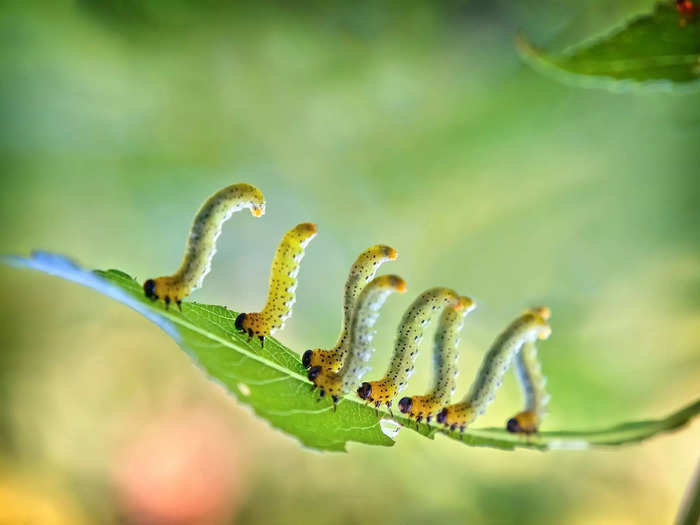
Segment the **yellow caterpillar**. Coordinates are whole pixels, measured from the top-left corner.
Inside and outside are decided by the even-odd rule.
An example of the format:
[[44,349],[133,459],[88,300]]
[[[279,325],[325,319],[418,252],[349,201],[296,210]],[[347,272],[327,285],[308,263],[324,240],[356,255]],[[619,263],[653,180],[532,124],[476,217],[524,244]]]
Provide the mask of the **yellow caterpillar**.
[[395,292],[402,293],[406,292],[406,285],[403,279],[395,275],[382,275],[374,279],[368,284],[364,288],[357,299],[350,325],[348,352],[346,360],[338,371],[319,365],[310,366],[308,377],[320,391],[321,396],[328,394],[332,397],[334,404],[338,402],[339,397],[356,389],[368,368],[365,364],[369,359],[374,351],[371,345],[374,334],[372,330],[378,316],[379,310],[390,294]]
[[511,323],[501,335],[495,341],[487,352],[480,369],[466,397],[462,402],[445,407],[437,416],[437,421],[453,430],[458,429],[462,431],[480,415],[484,412],[493,399],[497,390],[500,386],[504,375],[516,354],[526,342],[532,342],[538,339],[547,339],[551,333],[551,329],[541,313],[549,310],[541,309],[530,309]]
[[448,404],[456,387],[457,367],[459,337],[466,317],[470,312],[476,308],[476,304],[471,298],[462,296],[455,306],[443,310],[435,336],[433,360],[434,360],[434,384],[432,390],[426,395],[403,397],[398,404],[400,411],[420,423],[424,417],[429,424],[433,416]]
[[401,321],[392,359],[387,373],[383,379],[377,381],[363,382],[357,391],[359,397],[369,402],[373,402],[377,409],[383,402],[390,410],[393,400],[397,394],[405,388],[408,380],[414,370],[414,363],[419,351],[419,345],[422,339],[424,328],[428,326],[434,317],[444,309],[449,307],[456,308],[460,303],[459,295],[451,289],[439,287],[427,290],[418,297],[405,313]]
[[291,315],[292,307],[295,301],[295,292],[297,284],[297,277],[301,261],[305,254],[305,249],[308,244],[317,234],[317,229],[314,223],[301,223],[296,226],[286,233],[278,246],[274,256],[270,273],[267,301],[262,311],[253,313],[242,313],[235,319],[235,326],[238,330],[248,333],[249,338],[256,337],[260,340],[262,346],[266,337],[283,328],[285,322]]
[[209,273],[211,261],[216,251],[216,241],[220,234],[223,223],[235,212],[248,208],[253,216],[260,217],[265,213],[265,200],[260,190],[249,184],[241,183],[226,187],[213,194],[203,205],[195,216],[188,238],[184,258],[175,274],[146,280],[143,286],[145,296],[152,300],[162,299],[165,303],[166,309],[174,301],[180,309],[182,300],[201,285],[205,276]]
[[324,367],[336,372],[341,368],[350,347],[350,337],[349,333],[353,315],[359,295],[368,282],[372,280],[382,263],[396,259],[398,254],[395,249],[385,245],[374,245],[361,253],[351,267],[344,291],[343,315],[340,333],[336,343],[331,349],[326,350],[322,349],[308,350],[302,355],[302,364],[309,369],[318,366]]
[[[515,415],[507,421],[506,427],[509,432],[529,434],[536,433],[543,417],[550,397],[545,388],[546,379],[543,375],[537,355],[537,349],[534,341],[526,341],[523,345],[515,360],[515,369],[525,400],[524,410]],[[550,310],[545,307],[541,307],[532,310],[539,313],[543,319],[550,320]]]

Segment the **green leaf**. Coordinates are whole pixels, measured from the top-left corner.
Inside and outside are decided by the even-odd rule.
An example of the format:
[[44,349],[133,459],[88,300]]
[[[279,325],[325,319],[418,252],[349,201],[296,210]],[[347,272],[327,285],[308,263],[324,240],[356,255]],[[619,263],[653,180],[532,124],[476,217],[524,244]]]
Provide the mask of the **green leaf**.
[[677,90],[700,90],[700,17],[684,18],[676,10],[670,1],[657,4],[653,12],[635,18],[625,25],[603,36],[581,43],[559,54],[550,54],[540,51],[522,37],[517,40],[517,47],[522,57],[537,70],[562,81],[586,87],[604,87],[616,90],[622,90],[630,88]]
[[437,431],[469,445],[509,449],[517,447],[540,449],[580,449],[595,445],[617,445],[639,441],[680,427],[700,412],[700,400],[660,420],[625,423],[605,430],[544,432],[529,437],[511,434],[500,428],[468,429],[463,434],[447,431],[437,425],[417,424],[399,415],[375,410],[354,397],[341,399],[335,412],[329,399],[319,399],[305,376],[306,372],[300,361],[299,355],[272,338],[268,338],[263,349],[256,340],[250,342],[233,327],[237,313],[220,306],[183,302],[181,313],[175,308],[166,311],[162,303],[149,301],[144,297],[141,286],[127,274],[117,270],[91,272],[83,269],[65,257],[44,252],[36,252],[30,257],[7,256],[2,259],[8,265],[32,268],[88,286],[131,307],[161,327],[207,374],[211,379],[220,383],[242,403],[251,406],[255,412],[274,426],[297,438],[306,446],[317,449],[342,451],[350,441],[374,445],[391,446],[399,428],[409,428],[431,438]]

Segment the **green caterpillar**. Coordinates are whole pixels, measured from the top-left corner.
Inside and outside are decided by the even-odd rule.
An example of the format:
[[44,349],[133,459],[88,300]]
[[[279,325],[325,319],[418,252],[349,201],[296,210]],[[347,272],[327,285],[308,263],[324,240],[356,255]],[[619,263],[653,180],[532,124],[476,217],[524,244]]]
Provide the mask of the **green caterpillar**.
[[395,396],[406,387],[408,379],[414,371],[414,363],[419,351],[419,345],[422,339],[424,328],[428,326],[434,317],[444,309],[450,307],[454,309],[460,302],[460,296],[451,289],[439,287],[427,290],[418,297],[405,313],[399,327],[399,332],[394,347],[394,351],[390,365],[385,377],[377,381],[363,382],[357,391],[359,397],[369,402],[373,402],[377,409],[383,402],[390,409]]
[[216,242],[221,232],[222,225],[235,212],[248,208],[253,216],[260,217],[265,213],[265,199],[259,189],[249,184],[242,183],[229,186],[218,191],[206,201],[195,216],[188,238],[184,258],[179,268],[173,275],[154,278],[145,281],[143,287],[146,297],[152,300],[162,299],[167,307],[174,301],[180,309],[182,300],[194,290],[200,287],[205,277],[209,272],[212,258],[216,252]]
[[463,432],[466,427],[482,414],[493,399],[502,382],[503,377],[513,359],[524,343],[538,339],[547,339],[552,332],[546,320],[541,314],[541,309],[530,309],[511,323],[501,335],[495,341],[487,352],[480,369],[466,397],[462,402],[445,407],[437,416],[437,421],[453,430],[458,429]]
[[424,417],[429,424],[433,416],[448,404],[456,387],[458,351],[459,338],[466,316],[476,308],[476,304],[471,298],[462,296],[453,308],[444,308],[435,336],[433,359],[434,363],[434,381],[432,390],[426,395],[407,397],[403,397],[398,404],[400,411],[420,423]]
[[332,371],[337,372],[341,367],[350,348],[350,327],[353,315],[359,295],[367,283],[373,279],[380,265],[385,262],[395,260],[398,255],[395,249],[385,245],[374,245],[361,253],[351,267],[344,291],[343,315],[340,333],[336,343],[331,349],[326,350],[322,349],[308,350],[302,355],[302,362],[305,367],[310,369],[317,366],[325,367]]
[[[548,402],[550,397],[545,388],[546,379],[543,375],[537,355],[537,349],[534,341],[525,341],[515,361],[515,371],[525,399],[524,410],[509,419],[506,424],[506,428],[509,432],[529,434],[536,433],[545,414]],[[550,312],[548,308],[542,307],[537,309],[543,319],[549,320]]]

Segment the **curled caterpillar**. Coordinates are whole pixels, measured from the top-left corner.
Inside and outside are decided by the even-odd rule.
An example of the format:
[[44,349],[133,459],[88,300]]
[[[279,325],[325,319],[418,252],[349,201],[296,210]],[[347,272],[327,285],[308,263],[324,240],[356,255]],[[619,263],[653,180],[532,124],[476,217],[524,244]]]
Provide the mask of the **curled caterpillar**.
[[459,302],[453,308],[445,308],[441,316],[435,337],[433,358],[434,362],[434,381],[432,390],[426,395],[407,397],[401,398],[398,404],[400,411],[421,422],[424,417],[429,424],[434,415],[448,404],[456,387],[457,367],[459,337],[467,314],[476,308],[476,304],[471,298],[463,296],[459,298]]
[[317,235],[317,229],[314,223],[301,223],[296,226],[286,233],[278,246],[273,259],[270,273],[267,302],[261,312],[239,314],[235,321],[235,326],[238,330],[248,333],[249,338],[258,337],[263,347],[265,338],[283,327],[285,322],[291,315],[292,307],[295,301],[295,291],[297,284],[297,277],[301,261],[304,257],[306,245]]
[[347,358],[339,370],[335,371],[330,368],[319,365],[310,366],[308,377],[320,391],[321,396],[327,394],[331,396],[335,405],[341,395],[348,393],[355,389],[368,369],[365,364],[369,359],[374,351],[371,345],[374,336],[373,327],[378,316],[379,310],[390,294],[395,292],[402,293],[406,292],[406,285],[403,279],[395,275],[383,275],[375,278],[368,284],[364,288],[357,299],[351,322]]
[[[517,355],[515,362],[515,371],[525,399],[525,406],[523,410],[507,421],[506,428],[509,432],[530,434],[536,433],[543,417],[550,397],[545,388],[546,379],[543,375],[537,355],[537,349],[534,341],[526,341]],[[532,309],[539,313],[543,319],[549,320],[550,312],[547,307]]]
[[487,352],[474,382],[465,398],[462,402],[445,407],[437,416],[437,421],[453,430],[458,428],[461,432],[480,415],[482,414],[493,399],[497,390],[500,386],[504,375],[516,354],[525,342],[548,338],[552,330],[537,309],[530,309],[511,323],[508,327],[496,340]]
[[417,298],[405,313],[401,321],[392,359],[387,373],[383,379],[377,381],[363,382],[357,391],[359,397],[369,402],[373,402],[377,409],[383,402],[390,410],[392,402],[396,395],[406,387],[407,381],[414,371],[414,362],[417,356],[424,329],[437,314],[447,307],[456,307],[459,303],[459,295],[451,289],[438,287],[426,291]]
[[395,249],[385,245],[374,245],[361,253],[351,267],[344,291],[343,315],[340,333],[336,343],[331,349],[326,350],[322,349],[308,350],[303,354],[302,361],[303,365],[309,369],[318,366],[325,367],[336,372],[341,368],[350,346],[350,337],[349,332],[353,314],[358,297],[363,289],[374,277],[380,265],[388,261],[395,260],[398,254]]
[[209,273],[211,261],[216,251],[216,241],[220,234],[223,223],[235,212],[248,208],[253,216],[260,217],[265,213],[265,199],[259,189],[249,184],[243,183],[231,185],[220,190],[207,199],[194,218],[190,231],[183,260],[179,268],[173,275],[154,278],[146,280],[143,286],[145,296],[152,300],[163,299],[167,308],[172,301],[181,309],[181,301],[194,290],[200,287],[205,276]]

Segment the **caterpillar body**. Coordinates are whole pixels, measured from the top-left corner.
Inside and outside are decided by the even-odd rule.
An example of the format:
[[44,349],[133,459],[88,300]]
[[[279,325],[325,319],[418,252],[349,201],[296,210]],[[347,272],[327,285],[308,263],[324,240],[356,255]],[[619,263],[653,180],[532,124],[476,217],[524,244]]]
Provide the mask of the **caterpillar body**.
[[[538,359],[535,341],[526,341],[523,345],[515,360],[515,372],[522,390],[525,402],[524,410],[515,415],[507,421],[506,428],[509,432],[530,434],[536,432],[546,412],[547,405],[550,397],[545,388],[546,380],[542,372],[540,363]],[[535,309],[545,320],[549,320],[550,314],[549,309],[545,307]]]
[[466,316],[476,308],[476,304],[471,298],[463,296],[453,308],[445,308],[442,313],[435,337],[433,358],[434,364],[434,381],[432,390],[426,395],[403,397],[398,404],[400,411],[420,423],[424,417],[429,424],[433,416],[448,404],[456,387],[457,367],[459,338]]
[[146,297],[152,300],[162,299],[167,309],[172,301],[181,309],[181,301],[193,291],[201,286],[205,276],[209,273],[212,258],[216,252],[216,242],[221,232],[222,225],[235,212],[248,208],[253,216],[260,217],[265,213],[265,201],[263,195],[259,189],[249,184],[243,183],[231,185],[218,191],[204,203],[196,215],[190,230],[183,260],[179,268],[173,275],[154,278],[145,281],[143,287]]
[[361,253],[351,267],[344,291],[343,315],[340,333],[336,343],[331,349],[322,349],[308,350],[303,354],[302,362],[305,367],[310,369],[317,366],[327,368],[332,371],[337,372],[341,367],[349,350],[351,343],[350,328],[358,297],[369,281],[373,279],[380,265],[388,261],[395,260],[398,254],[395,249],[385,245],[374,245]]
[[437,421],[453,430],[458,428],[461,432],[480,415],[484,412],[493,399],[497,390],[500,386],[504,375],[515,356],[525,342],[548,338],[552,330],[537,309],[530,309],[511,323],[508,327],[496,340],[487,352],[479,371],[466,397],[462,402],[445,407],[437,416]]
[[379,310],[391,293],[403,293],[407,290],[404,279],[395,275],[383,275],[373,279],[362,291],[358,297],[350,325],[349,344],[346,360],[338,371],[319,365],[312,366],[309,370],[308,377],[320,391],[321,396],[327,394],[332,397],[334,404],[338,402],[339,397],[356,389],[364,375],[369,370],[366,364],[374,351],[371,345],[374,335],[373,327],[379,314]]
[[389,368],[384,378],[377,381],[363,382],[357,391],[359,397],[369,402],[373,402],[377,409],[383,402],[390,409],[394,398],[405,388],[408,380],[414,370],[414,362],[417,357],[424,330],[436,315],[446,308],[455,308],[460,302],[458,294],[451,289],[438,287],[426,291],[417,298],[405,313],[401,321],[398,334]]
[[300,264],[305,254],[305,249],[308,244],[317,234],[317,229],[314,223],[301,223],[286,233],[278,246],[273,259],[270,274],[267,300],[265,306],[260,312],[250,313],[242,313],[235,319],[235,326],[238,330],[248,333],[249,338],[256,337],[260,340],[262,346],[266,337],[283,328],[285,322],[291,315],[292,307],[295,301],[295,292]]

